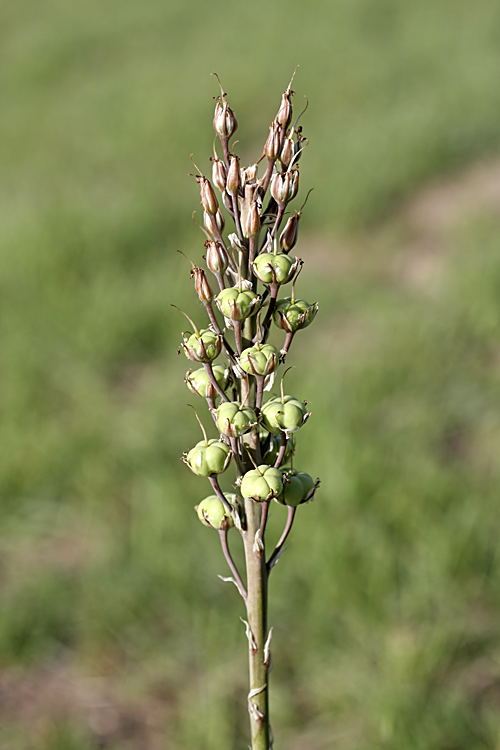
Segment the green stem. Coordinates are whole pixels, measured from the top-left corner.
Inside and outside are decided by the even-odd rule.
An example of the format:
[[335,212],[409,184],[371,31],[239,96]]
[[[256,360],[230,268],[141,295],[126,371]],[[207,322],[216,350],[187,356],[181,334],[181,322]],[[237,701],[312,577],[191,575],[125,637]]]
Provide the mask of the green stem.
[[247,597],[246,601],[248,624],[250,691],[248,697],[248,706],[251,730],[252,750],[269,750],[270,744],[269,709],[268,693],[269,651],[267,624],[267,615],[268,573],[266,568],[264,542],[260,540],[261,506],[248,498],[245,502],[247,529],[244,536],[245,554],[247,573]]

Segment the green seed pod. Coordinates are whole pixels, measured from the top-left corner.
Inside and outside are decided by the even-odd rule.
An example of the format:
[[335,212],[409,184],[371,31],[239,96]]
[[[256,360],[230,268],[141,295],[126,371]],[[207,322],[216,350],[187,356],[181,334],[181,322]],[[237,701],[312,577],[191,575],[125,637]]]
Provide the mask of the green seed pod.
[[282,470],[283,472],[283,492],[281,496],[278,500],[281,504],[287,505],[293,507],[312,499],[317,485],[310,475],[304,472],[299,472],[294,469],[286,468]]
[[216,412],[217,416],[217,425],[220,432],[229,437],[237,438],[250,431],[257,423],[257,418],[254,410],[248,407],[242,405],[238,402],[222,402],[219,406]]
[[[233,519],[219,498],[214,494],[203,499],[195,509],[201,522],[206,526],[219,530],[226,530],[234,526]],[[238,498],[236,494],[225,495],[227,502],[234,508],[238,504]]]
[[[214,400],[218,397],[218,393],[212,385],[207,372],[204,368],[192,372],[190,369],[186,374],[184,380],[191,392],[204,398],[208,398]],[[212,369],[217,383],[224,392],[228,386],[230,381],[230,372],[228,368],[225,368],[221,365],[213,365]]]
[[317,313],[319,308],[317,303],[310,304],[304,300],[300,299],[294,300],[292,296],[277,301],[273,317],[276,326],[288,332],[295,332],[310,325],[314,319]]
[[192,334],[183,332],[183,342],[181,346],[187,358],[197,362],[211,362],[219,356],[222,346],[222,337],[209,329],[203,329]]
[[282,398],[276,397],[269,400],[262,408],[262,417],[264,427],[270,432],[276,434],[282,431],[288,436],[298,430],[305,422],[309,416],[305,403],[299,401],[291,396],[287,395]]
[[265,377],[275,370],[278,363],[279,354],[277,349],[273,345],[267,344],[262,345],[258,344],[244,350],[241,354],[240,359],[240,365],[244,371],[255,376]]
[[204,477],[222,473],[228,468],[232,457],[232,453],[228,445],[215,439],[211,439],[206,442],[202,440],[183,457],[183,460],[193,473],[199,476]]
[[300,262],[297,258],[293,258],[283,253],[261,253],[256,259],[253,264],[253,270],[255,275],[262,283],[269,284],[284,284],[290,282],[293,278],[296,272]]
[[[261,449],[261,454],[264,462],[270,466],[274,466],[281,447],[281,436],[276,434],[269,433],[265,430],[261,428],[259,431],[259,437]],[[288,437],[286,444],[285,453],[283,457],[283,462],[287,461],[291,454],[293,446],[292,439]]]
[[245,290],[238,287],[232,287],[222,290],[215,299],[216,305],[225,318],[235,321],[240,321],[245,319],[251,315],[254,311],[256,306],[260,300],[260,296],[250,290]]
[[241,484],[241,492],[243,497],[247,499],[252,499],[257,502],[263,502],[280,496],[282,491],[283,481],[281,471],[264,464],[257,468],[246,473],[243,478]]

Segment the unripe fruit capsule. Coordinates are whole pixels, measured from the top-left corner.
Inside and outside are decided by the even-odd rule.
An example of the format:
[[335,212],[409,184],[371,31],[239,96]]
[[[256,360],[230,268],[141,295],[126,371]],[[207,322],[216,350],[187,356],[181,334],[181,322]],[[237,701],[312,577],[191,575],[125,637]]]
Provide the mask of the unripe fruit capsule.
[[283,253],[261,253],[255,260],[253,264],[253,269],[254,273],[261,282],[267,284],[284,284],[290,282],[293,278],[298,268],[300,261]]
[[244,434],[250,431],[257,423],[257,418],[254,410],[249,407],[243,406],[238,402],[222,402],[219,406],[216,412],[217,420],[217,426],[221,433],[229,437],[239,438]]
[[288,436],[298,430],[304,423],[309,416],[305,404],[289,395],[282,397],[271,398],[262,408],[262,418],[264,427],[270,432],[276,434],[280,432],[285,432]]
[[183,457],[184,461],[194,474],[202,477],[206,477],[223,473],[228,467],[232,457],[232,453],[228,445],[215,439],[206,441],[202,440]]
[[[219,395],[210,381],[208,372],[203,368],[192,372],[189,370],[185,377],[185,381],[191,392],[201,397],[215,400]],[[211,367],[216,381],[224,392],[229,385],[229,369],[225,368],[221,365],[216,364]]]
[[299,299],[295,300],[291,298],[283,298],[277,301],[273,317],[276,326],[288,332],[295,332],[304,328],[310,325],[314,319],[318,311],[318,303],[310,304],[304,300]]
[[268,344],[262,345],[258,344],[244,350],[240,356],[240,365],[244,371],[255,376],[265,377],[275,370],[277,365],[279,356],[278,351],[273,345]]
[[211,362],[219,356],[222,346],[222,337],[209,329],[203,329],[190,335],[183,333],[183,342],[181,346],[187,358],[199,362]]
[[294,469],[283,469],[283,492],[278,501],[282,504],[294,507],[308,500],[312,499],[315,490],[316,484],[310,475],[304,472],[299,472]]
[[223,290],[219,293],[215,299],[216,304],[220,312],[227,318],[234,321],[240,321],[245,319],[253,313],[260,299],[259,295],[250,290],[239,289],[239,287],[231,287]]
[[241,483],[241,493],[244,498],[251,499],[257,502],[263,502],[280,496],[282,491],[283,483],[281,471],[272,467],[262,464],[257,469],[247,472],[244,476]]
[[[195,509],[201,522],[206,526],[218,530],[227,530],[234,526],[234,522],[220,499],[215,495],[211,495],[200,502]],[[233,498],[238,497],[235,495],[225,495],[226,499],[231,506],[233,506]]]

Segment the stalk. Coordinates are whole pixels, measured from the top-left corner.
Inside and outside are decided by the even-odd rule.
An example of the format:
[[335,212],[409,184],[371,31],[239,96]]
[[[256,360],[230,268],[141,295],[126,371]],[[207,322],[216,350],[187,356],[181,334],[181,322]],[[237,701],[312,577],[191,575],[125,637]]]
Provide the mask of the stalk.
[[244,540],[245,556],[247,572],[247,598],[246,605],[248,622],[247,633],[249,652],[249,682],[248,707],[250,721],[252,744],[252,750],[269,750],[270,745],[269,706],[269,687],[268,683],[269,655],[266,645],[268,639],[267,622],[268,598],[268,576],[265,560],[265,545],[263,540],[256,543],[261,521],[261,507],[251,500],[245,500],[245,507],[247,522],[247,530]]

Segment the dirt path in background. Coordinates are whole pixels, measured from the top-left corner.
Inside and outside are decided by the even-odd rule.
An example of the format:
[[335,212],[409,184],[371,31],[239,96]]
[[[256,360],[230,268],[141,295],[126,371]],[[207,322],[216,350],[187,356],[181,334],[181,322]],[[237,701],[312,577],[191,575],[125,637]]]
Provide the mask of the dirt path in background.
[[[425,289],[438,283],[445,268],[450,236],[460,224],[482,215],[500,215],[500,157],[471,166],[457,174],[428,184],[410,198],[388,223],[400,225],[407,238],[403,244],[386,257],[390,268],[382,269],[380,253],[372,262],[367,252],[363,258],[363,267],[360,271],[359,239],[353,245],[330,238],[307,237],[309,243],[305,257],[312,267],[340,275],[348,275],[386,271],[396,280],[411,287]],[[384,227],[371,233],[366,247],[381,241],[379,235],[384,232]]]

